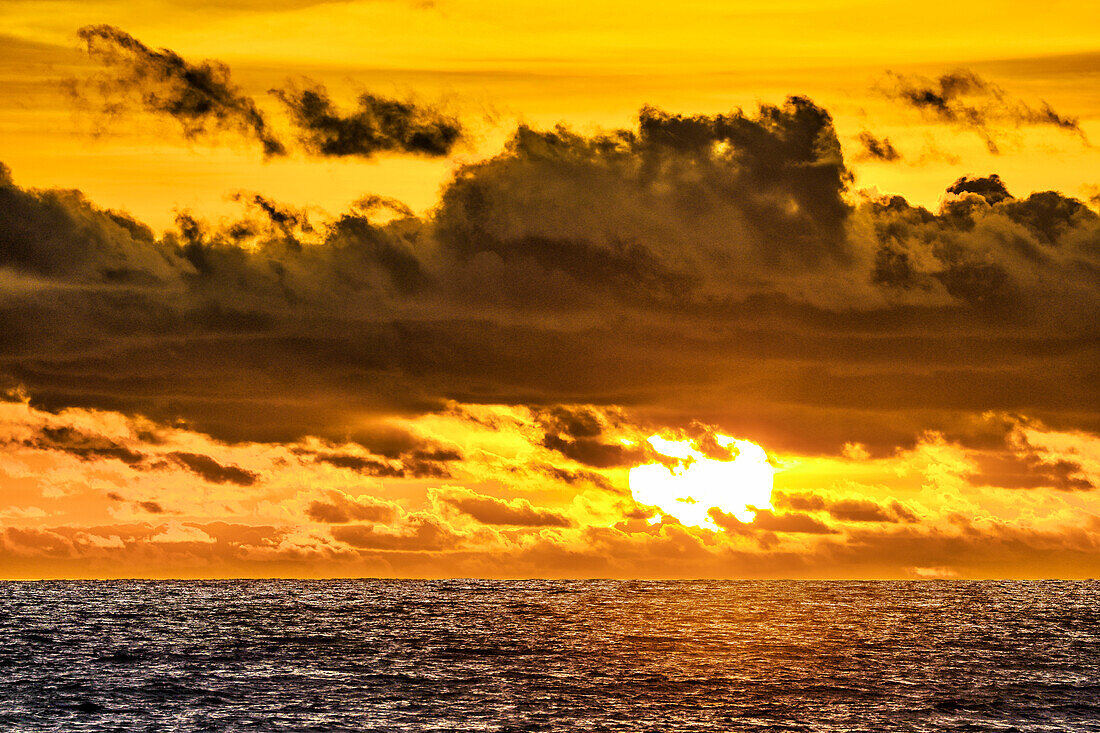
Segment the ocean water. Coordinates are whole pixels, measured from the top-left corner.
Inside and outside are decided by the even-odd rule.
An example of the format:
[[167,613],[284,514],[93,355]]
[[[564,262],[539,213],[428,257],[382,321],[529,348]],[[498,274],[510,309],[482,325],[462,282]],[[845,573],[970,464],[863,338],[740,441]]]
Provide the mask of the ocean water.
[[1100,582],[869,582],[403,581],[345,581],[89,582],[0,583],[0,731],[942,731],[947,730],[1100,731]]

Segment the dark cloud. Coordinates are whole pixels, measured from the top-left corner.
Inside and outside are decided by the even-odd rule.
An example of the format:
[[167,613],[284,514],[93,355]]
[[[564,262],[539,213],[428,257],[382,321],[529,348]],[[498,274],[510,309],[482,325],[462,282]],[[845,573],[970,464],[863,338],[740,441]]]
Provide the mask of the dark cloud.
[[[674,303],[691,296],[706,300],[767,270],[802,271],[846,258],[842,231],[850,210],[842,197],[849,176],[828,114],[805,99],[793,98],[783,107],[764,106],[755,120],[739,111],[728,115],[683,117],[647,108],[640,113],[638,130],[584,137],[561,127],[546,133],[521,126],[503,155],[462,170],[444,193],[438,217],[439,239],[451,254],[484,270],[491,266],[517,277],[492,291],[494,297],[506,302],[538,302],[550,308],[581,296],[575,289],[651,304]],[[549,292],[532,292],[528,281],[536,275],[555,289]]]
[[990,411],[1032,415],[1054,428],[1100,432],[1100,332],[1100,217],[1079,201],[1052,191],[1017,198],[994,176],[959,180],[937,211],[913,205],[901,196],[859,199],[848,188],[848,172],[828,113],[802,98],[757,112],[685,117],[643,109],[637,129],[596,134],[520,129],[499,156],[458,169],[436,212],[424,218],[371,198],[302,237],[303,220],[294,208],[246,197],[242,220],[215,227],[187,214],[163,237],[121,213],[98,209],[75,192],[24,190],[0,174],[0,374],[25,387],[34,405],[53,410],[71,406],[114,409],[208,432],[223,440],[291,440],[310,434],[337,446],[358,441],[367,452],[332,448],[323,454],[358,456],[360,469],[443,477],[448,461],[431,447],[381,429],[389,417],[452,409],[453,402],[525,404],[537,411],[542,444],[589,469],[625,466],[649,457],[646,448],[619,443],[613,405],[621,405],[633,424],[679,429],[709,455],[723,455],[692,423],[760,442],[772,451],[839,451],[846,442],[861,442],[879,456],[933,428],[969,441],[989,438],[970,429],[972,417]]
[[[189,139],[218,130],[231,130],[258,141],[266,158],[286,155],[288,150],[268,122],[258,103],[233,83],[229,68],[221,61],[207,60],[193,65],[170,49],[154,50],[121,29],[108,25],[83,26],[77,33],[92,60],[105,67],[103,72],[69,84],[79,104],[95,106],[105,121],[133,107],[177,120]],[[302,89],[292,86],[270,91],[285,107],[305,151],[323,157],[370,157],[391,153],[440,157],[448,155],[467,134],[459,119],[426,104],[362,93],[354,109],[344,114],[334,105],[323,85],[310,83]],[[255,194],[250,200],[282,228],[300,223],[297,215]]]
[[447,155],[464,136],[463,127],[457,119],[425,105],[364,93],[358,97],[356,109],[348,113],[341,113],[332,103],[325,88],[317,83],[302,89],[289,87],[271,91],[285,105],[302,143],[312,153],[326,157],[355,157],[369,158],[381,153],[397,152],[439,157]]
[[176,462],[211,483],[231,483],[242,486],[248,486],[254,484],[258,478],[258,474],[234,465],[222,465],[207,455],[184,452],[173,452],[166,455]]
[[946,189],[947,193],[958,194],[972,193],[980,196],[992,205],[1013,198],[998,174],[993,174],[986,177],[961,177]]
[[694,448],[708,458],[720,461],[731,461],[735,459],[739,452],[735,444],[723,445],[718,442],[717,428],[694,420],[682,433],[690,439]]
[[1036,107],[1011,97],[1000,87],[982,78],[972,71],[961,69],[930,79],[913,75],[889,73],[889,82],[883,89],[888,96],[922,112],[933,119],[975,132],[982,137],[991,153],[1000,153],[997,138],[1002,126],[1052,126],[1077,134],[1086,145],[1087,140],[1078,120],[1058,113],[1045,101]]
[[1051,488],[1063,491],[1088,491],[1097,488],[1080,461],[1061,455],[1052,455],[1049,451],[1031,445],[1022,427],[1042,427],[1020,418],[1011,421],[1009,427],[985,450],[972,456],[977,469],[967,476],[968,483],[977,486],[993,486],[1014,489]]
[[286,151],[282,143],[275,137],[256,103],[233,84],[228,67],[217,61],[208,60],[192,65],[169,49],[153,50],[120,29],[108,24],[82,27],[77,33],[91,57],[108,68],[105,74],[89,80],[82,88],[94,91],[101,96],[105,113],[117,113],[133,100],[149,112],[167,115],[177,120],[189,138],[208,132],[211,127],[237,131],[258,141],[266,157],[284,155]]
[[895,162],[901,160],[902,156],[887,136],[880,138],[868,131],[862,131],[857,138],[862,148],[856,159],[867,160],[876,160],[886,162]]
[[437,447],[412,450],[387,459],[344,453],[318,453],[314,460],[341,468],[349,469],[362,474],[379,477],[414,478],[444,478],[450,476],[446,463],[462,460],[462,453],[456,450]]
[[981,455],[976,458],[978,471],[967,477],[969,483],[976,486],[993,486],[1018,489],[1051,488],[1067,491],[1086,491],[1096,489],[1095,484],[1087,477],[1080,463],[1063,459],[1045,462],[1042,456],[1032,453],[1021,455],[1011,451],[1005,451],[1000,453]]
[[526,499],[503,500],[467,491],[449,491],[436,493],[440,501],[486,525],[529,527],[568,527],[572,524],[567,517],[549,510],[532,506]]
[[[253,193],[239,193],[234,196],[234,200],[240,201],[252,206],[262,212],[271,225],[288,235],[312,233],[314,230],[305,211],[293,208],[273,201],[259,194]],[[240,236],[257,234],[253,229],[238,230]]]
[[139,464],[146,458],[143,454],[117,442],[102,436],[88,434],[71,427],[52,427],[46,426],[41,429],[36,437],[23,441],[26,446],[47,450],[59,450],[84,460],[92,460],[104,458],[115,459],[129,465]]
[[159,503],[152,501],[142,501],[136,503],[140,508],[149,513],[156,514],[161,514],[165,512],[164,508]]
[[607,418],[594,408],[587,406],[571,406],[559,405],[536,412],[536,420],[544,430],[542,445],[558,452],[564,456],[580,463],[597,468],[608,468],[635,465],[643,463],[649,452],[642,446],[628,446],[618,442],[606,442],[603,438]]
[[320,462],[372,476],[379,476],[398,477],[404,474],[403,468],[392,466],[390,463],[367,457],[353,454],[340,454],[319,454],[315,460]]

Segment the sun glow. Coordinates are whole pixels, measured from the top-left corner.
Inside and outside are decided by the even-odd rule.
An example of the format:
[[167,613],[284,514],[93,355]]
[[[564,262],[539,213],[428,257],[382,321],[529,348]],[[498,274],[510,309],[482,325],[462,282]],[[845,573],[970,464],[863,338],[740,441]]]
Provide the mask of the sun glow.
[[674,517],[687,526],[718,528],[709,514],[710,508],[716,508],[745,522],[753,521],[755,515],[749,507],[770,510],[774,470],[762,448],[752,442],[723,435],[714,436],[718,445],[732,450],[733,460],[720,460],[709,457],[689,441],[670,440],[655,434],[647,440],[656,452],[678,462],[671,466],[658,462],[633,467],[629,473],[629,484],[635,501],[646,506],[655,507],[663,514]]

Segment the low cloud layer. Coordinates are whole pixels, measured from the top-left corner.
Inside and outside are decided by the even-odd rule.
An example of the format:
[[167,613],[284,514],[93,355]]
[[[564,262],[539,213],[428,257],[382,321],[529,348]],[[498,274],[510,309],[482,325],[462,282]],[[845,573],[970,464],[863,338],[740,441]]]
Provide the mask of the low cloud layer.
[[[37,410],[18,397],[0,403],[0,433],[8,440],[0,456],[5,503],[0,505],[0,577],[290,576],[695,577],[884,577],[1095,576],[1100,520],[1095,492],[1060,486],[1043,468],[1073,462],[1075,475],[1092,484],[1100,479],[1100,437],[1060,431],[1012,415],[988,413],[980,421],[1001,438],[974,448],[928,433],[913,447],[874,459],[854,445],[842,457],[775,455],[774,509],[755,508],[747,522],[712,507],[713,527],[685,526],[672,514],[634,503],[623,468],[593,469],[612,489],[550,476],[542,468],[547,460],[574,471],[584,464],[559,457],[542,443],[549,427],[537,410],[507,406],[452,405],[446,413],[396,421],[390,427],[424,442],[462,444],[467,457],[446,480],[371,476],[313,459],[319,450],[349,452],[355,447],[317,442],[227,444],[188,430],[110,412],[71,408],[56,414]],[[649,432],[622,411],[571,404],[568,413],[589,416],[627,442],[638,442]],[[246,486],[173,460],[178,455],[203,456],[220,467],[234,466],[253,478]],[[712,429],[698,424],[683,430],[663,430],[664,439],[704,448],[714,437]],[[113,445],[145,458],[133,464],[113,454],[69,450],[85,445]],[[1016,458],[1013,474],[991,474],[988,467]],[[1030,466],[1032,482],[1019,481]]]

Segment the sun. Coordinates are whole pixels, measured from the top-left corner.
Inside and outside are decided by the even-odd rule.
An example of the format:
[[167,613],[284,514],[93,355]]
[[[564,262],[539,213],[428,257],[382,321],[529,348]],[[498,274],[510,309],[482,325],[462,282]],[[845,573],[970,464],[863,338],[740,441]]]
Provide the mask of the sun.
[[752,442],[718,434],[714,437],[722,448],[729,448],[734,456],[732,460],[718,460],[701,453],[690,441],[670,440],[655,434],[647,440],[657,453],[679,461],[672,467],[656,462],[634,467],[629,472],[629,485],[635,501],[640,504],[657,508],[662,514],[674,517],[683,524],[697,527],[718,528],[709,515],[710,508],[716,508],[745,522],[753,521],[754,513],[748,508],[771,509],[774,469],[762,447]]

